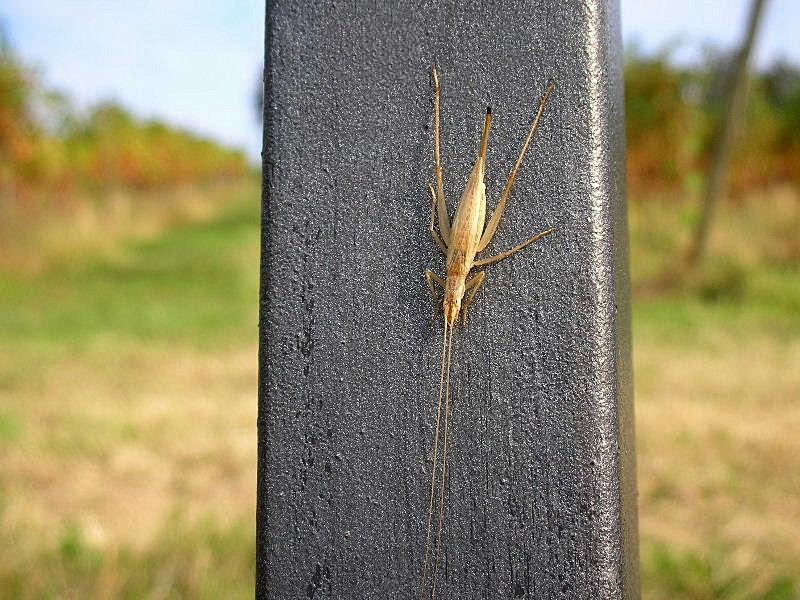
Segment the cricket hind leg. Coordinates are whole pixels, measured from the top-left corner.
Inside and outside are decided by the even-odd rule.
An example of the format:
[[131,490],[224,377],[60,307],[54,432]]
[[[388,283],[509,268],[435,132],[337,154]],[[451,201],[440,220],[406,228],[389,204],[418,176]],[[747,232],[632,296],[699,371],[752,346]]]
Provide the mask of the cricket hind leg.
[[431,213],[429,225],[429,232],[436,243],[445,255],[447,255],[448,251],[447,245],[436,231],[435,228],[435,223],[437,199],[433,186],[429,183],[428,185],[432,200],[431,209]]
[[555,88],[554,82],[547,89],[541,101],[536,115],[519,156],[513,168],[499,202],[489,221],[481,238],[478,244],[477,251],[481,251],[485,249],[491,241],[496,233],[500,221],[505,211],[506,205],[515,184],[520,168],[534,136],[538,129],[541,117],[552,93]]
[[529,245],[553,233],[555,231],[554,227],[539,233],[522,243],[509,250],[488,258],[478,260],[473,263],[473,266],[485,266],[499,262],[515,254]]
[[439,225],[445,245],[449,245],[451,237],[451,229],[446,198],[444,193],[443,170],[441,155],[441,87],[437,70],[435,64],[432,67],[432,76],[434,84],[434,150],[436,182],[436,200],[438,215]]

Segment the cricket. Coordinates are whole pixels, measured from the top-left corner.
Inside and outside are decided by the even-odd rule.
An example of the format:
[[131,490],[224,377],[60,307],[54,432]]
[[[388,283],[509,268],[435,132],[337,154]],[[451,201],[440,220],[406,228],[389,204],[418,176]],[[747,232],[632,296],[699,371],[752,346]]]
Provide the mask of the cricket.
[[[492,120],[491,107],[487,107],[479,152],[451,224],[445,195],[441,154],[441,87],[438,72],[434,64],[432,71],[434,90],[434,152],[436,188],[429,181],[428,186],[431,198],[430,235],[446,257],[446,278],[441,277],[429,269],[424,273],[434,302],[436,316],[441,308],[443,315],[443,337],[439,389],[436,414],[424,562],[421,584],[421,597],[435,599],[438,576],[445,514],[448,443],[451,415],[450,376],[452,357],[453,332],[461,317],[466,326],[469,308],[487,277],[482,270],[469,277],[473,269],[497,263],[512,256],[529,245],[555,232],[552,228],[542,231],[507,251],[485,258],[476,259],[476,255],[486,249],[495,235],[518,176],[519,171],[540,122],[541,117],[555,88],[554,83],[549,86],[544,94],[524,144],[509,177],[497,206],[487,224],[485,180],[489,136]],[[436,532],[434,537],[434,515],[437,515]],[[437,292],[437,286],[443,289],[443,297]]]

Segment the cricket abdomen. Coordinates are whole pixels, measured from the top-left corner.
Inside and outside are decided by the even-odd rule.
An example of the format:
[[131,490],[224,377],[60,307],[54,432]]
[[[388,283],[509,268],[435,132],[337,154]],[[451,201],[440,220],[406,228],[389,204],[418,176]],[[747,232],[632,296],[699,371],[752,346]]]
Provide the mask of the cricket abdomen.
[[484,159],[479,157],[471,173],[457,210],[451,231],[450,249],[447,260],[447,274],[443,306],[445,318],[450,326],[454,325],[458,318],[465,289],[466,279],[473,263],[485,220],[485,208]]

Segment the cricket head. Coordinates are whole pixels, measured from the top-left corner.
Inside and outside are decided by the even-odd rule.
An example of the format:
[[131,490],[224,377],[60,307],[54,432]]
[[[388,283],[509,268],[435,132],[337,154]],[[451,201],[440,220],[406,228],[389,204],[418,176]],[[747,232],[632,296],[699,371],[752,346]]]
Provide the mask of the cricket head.
[[[456,284],[447,286],[443,302],[443,310],[445,319],[449,327],[453,327],[457,322],[460,314],[462,301],[465,290],[465,284],[462,278]],[[447,282],[450,283],[450,278]]]

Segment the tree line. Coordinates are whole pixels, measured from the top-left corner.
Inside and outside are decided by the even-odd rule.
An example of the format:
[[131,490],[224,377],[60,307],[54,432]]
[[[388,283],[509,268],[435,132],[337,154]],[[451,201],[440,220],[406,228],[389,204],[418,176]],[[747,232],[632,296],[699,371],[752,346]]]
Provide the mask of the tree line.
[[0,202],[35,201],[45,198],[57,200],[77,193],[85,194],[115,188],[143,190],[186,184],[200,184],[221,179],[244,177],[251,169],[243,150],[227,148],[214,141],[155,119],[141,119],[115,101],[104,101],[85,110],[75,108],[66,96],[45,86],[37,72],[18,57],[0,30]]
[[[244,152],[157,120],[139,118],[116,102],[106,101],[84,110],[77,110],[63,94],[46,88],[35,70],[20,60],[0,34],[0,199],[23,198],[43,193],[54,197],[113,188],[141,190],[245,176],[251,169]],[[633,47],[627,54],[625,72],[629,194],[634,202],[655,196],[697,194],[708,170],[716,128],[724,108],[725,83],[733,63],[731,55],[709,49],[701,62],[685,66],[674,61],[670,48],[648,55]],[[800,183],[800,68],[783,60],[752,74],[745,116],[732,155],[727,189],[730,196],[740,197],[756,189],[778,183]]]
[[[696,194],[700,191],[709,168],[719,121],[724,115],[728,84],[735,66],[734,54],[707,49],[702,60],[695,64],[681,65],[673,59],[675,48],[669,48],[647,56],[635,47],[629,50],[625,64],[629,194],[633,202],[655,196]],[[747,102],[732,153],[726,188],[727,196],[740,199],[752,191],[781,183],[800,184],[800,83],[800,69],[787,61],[777,61],[768,68],[750,73]]]

